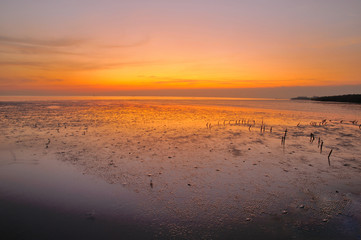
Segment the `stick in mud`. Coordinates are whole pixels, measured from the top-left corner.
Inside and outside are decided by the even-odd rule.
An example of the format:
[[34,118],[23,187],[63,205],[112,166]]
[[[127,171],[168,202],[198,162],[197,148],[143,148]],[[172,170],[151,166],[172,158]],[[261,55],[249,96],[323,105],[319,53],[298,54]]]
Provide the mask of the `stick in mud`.
[[323,141],[321,139],[320,149],[320,153],[322,153]]
[[286,146],[285,145],[286,136],[282,136],[281,143],[282,146]]
[[332,153],[333,149],[332,148],[328,156],[328,163],[330,167],[330,157]]
[[314,134],[312,132],[310,135],[310,141],[312,144],[315,138]]

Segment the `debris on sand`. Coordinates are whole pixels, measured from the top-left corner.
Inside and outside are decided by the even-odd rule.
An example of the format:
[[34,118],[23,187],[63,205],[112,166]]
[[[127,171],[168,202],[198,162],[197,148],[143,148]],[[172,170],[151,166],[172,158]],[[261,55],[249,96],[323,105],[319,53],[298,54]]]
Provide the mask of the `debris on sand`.
[[46,143],[46,147],[47,149],[50,143],[50,139],[48,139],[48,142]]
[[85,214],[86,219],[94,221],[92,220],[95,220],[95,212],[93,209],[92,211]]

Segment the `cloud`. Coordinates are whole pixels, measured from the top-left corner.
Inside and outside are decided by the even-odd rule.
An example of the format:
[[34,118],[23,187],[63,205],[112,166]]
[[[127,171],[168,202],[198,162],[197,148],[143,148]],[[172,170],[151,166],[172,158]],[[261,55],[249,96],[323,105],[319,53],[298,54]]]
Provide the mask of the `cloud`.
[[1,78],[0,79],[0,85],[4,85],[4,84],[8,85],[21,84],[29,84],[42,82],[51,83],[56,83],[65,82],[65,80],[64,79],[56,78],[49,78],[39,77],[21,78],[12,78],[14,77],[7,78],[3,77]]
[[16,84],[19,83],[30,83],[37,82],[38,80],[30,78],[6,78],[2,77],[1,79],[0,77],[0,83]]
[[0,59],[0,66],[11,66],[36,68],[44,70],[69,70],[73,71],[78,70],[91,70],[110,69],[121,68],[125,66],[135,66],[157,62],[159,61],[126,61],[123,56],[121,62],[117,59],[121,52],[115,51],[114,48],[126,48],[139,46],[144,44],[149,41],[149,38],[145,38],[137,42],[124,44],[100,44],[89,39],[71,38],[47,39],[23,38],[0,35],[0,51],[3,55]]
[[73,38],[44,39],[25,38],[13,37],[6,36],[0,35],[0,52],[7,54],[28,55],[84,55],[84,53],[80,47],[85,45],[89,43],[89,40]]
[[304,82],[322,84],[332,83],[332,81],[321,79],[316,79],[312,78],[308,79],[307,78],[299,79],[287,79],[279,80],[253,79],[242,79],[244,80],[236,79],[221,80],[209,79],[194,79],[172,78],[165,77],[149,76],[142,76],[143,78],[158,79],[153,83],[160,84],[171,85],[182,84],[190,86],[193,85],[204,85],[204,84],[208,85],[210,84],[221,87],[232,87],[247,84],[257,86],[270,85],[277,81],[278,84],[291,85],[288,83],[297,82]]
[[124,43],[108,44],[100,44],[93,41],[89,39],[73,38],[44,39],[26,38],[12,37],[0,35],[0,52],[9,54],[14,53],[20,54],[39,55],[48,55],[53,54],[70,55],[89,56],[89,52],[93,52],[99,50],[108,50],[125,48],[129,48],[141,46],[149,42],[149,37],[144,37],[143,39],[133,42]]
[[2,44],[0,44],[0,52],[6,54],[11,54],[32,55],[66,55],[83,56],[84,54],[73,50],[65,49],[53,48],[37,46],[19,45],[8,44],[10,45]]
[[94,60],[82,60],[84,61],[78,60],[79,61],[74,60],[62,61],[64,60],[41,61],[22,61],[18,60],[14,61],[8,60],[3,60],[5,61],[0,60],[0,66],[9,66],[28,67],[51,71],[57,70],[62,71],[81,71],[96,70],[113,69],[134,66],[139,66],[158,63],[158,61],[138,61],[110,62],[112,61],[106,62],[101,62]]
[[0,43],[3,43],[17,45],[37,46],[46,47],[65,47],[76,46],[82,44],[83,44],[88,41],[82,39],[68,38],[48,39],[43,39],[45,40],[39,39],[29,38],[23,37],[25,38],[14,37],[4,36],[0,35]]

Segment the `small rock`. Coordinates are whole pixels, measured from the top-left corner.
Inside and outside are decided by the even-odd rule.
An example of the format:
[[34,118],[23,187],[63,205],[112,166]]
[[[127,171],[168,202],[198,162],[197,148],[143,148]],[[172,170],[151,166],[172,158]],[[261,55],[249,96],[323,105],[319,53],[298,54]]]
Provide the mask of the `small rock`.
[[328,222],[328,219],[324,218],[326,219],[321,220],[324,222]]
[[153,175],[149,173],[149,174],[146,175],[149,177],[151,177]]
[[282,214],[287,214],[288,213],[285,209],[284,211],[283,209]]
[[251,221],[251,218],[246,218],[246,221]]
[[304,208],[304,205],[302,204],[298,207],[300,208]]
[[189,183],[186,185],[191,186],[191,184]]

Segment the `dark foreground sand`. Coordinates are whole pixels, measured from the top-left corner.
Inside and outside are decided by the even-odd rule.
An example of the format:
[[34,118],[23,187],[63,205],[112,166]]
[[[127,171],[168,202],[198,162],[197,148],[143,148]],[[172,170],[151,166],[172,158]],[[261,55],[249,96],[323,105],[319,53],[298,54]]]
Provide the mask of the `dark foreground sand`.
[[[361,149],[359,141],[361,134],[358,123],[350,116],[275,110],[183,105],[171,105],[148,102],[85,102],[71,102],[5,103],[1,105],[0,170],[0,206],[2,234],[15,239],[62,239],[66,238],[111,239],[283,239],[360,239],[361,207]],[[285,145],[280,143],[287,129]],[[318,138],[323,141],[322,152],[318,143]],[[310,133],[315,135],[315,140],[310,142]]]

